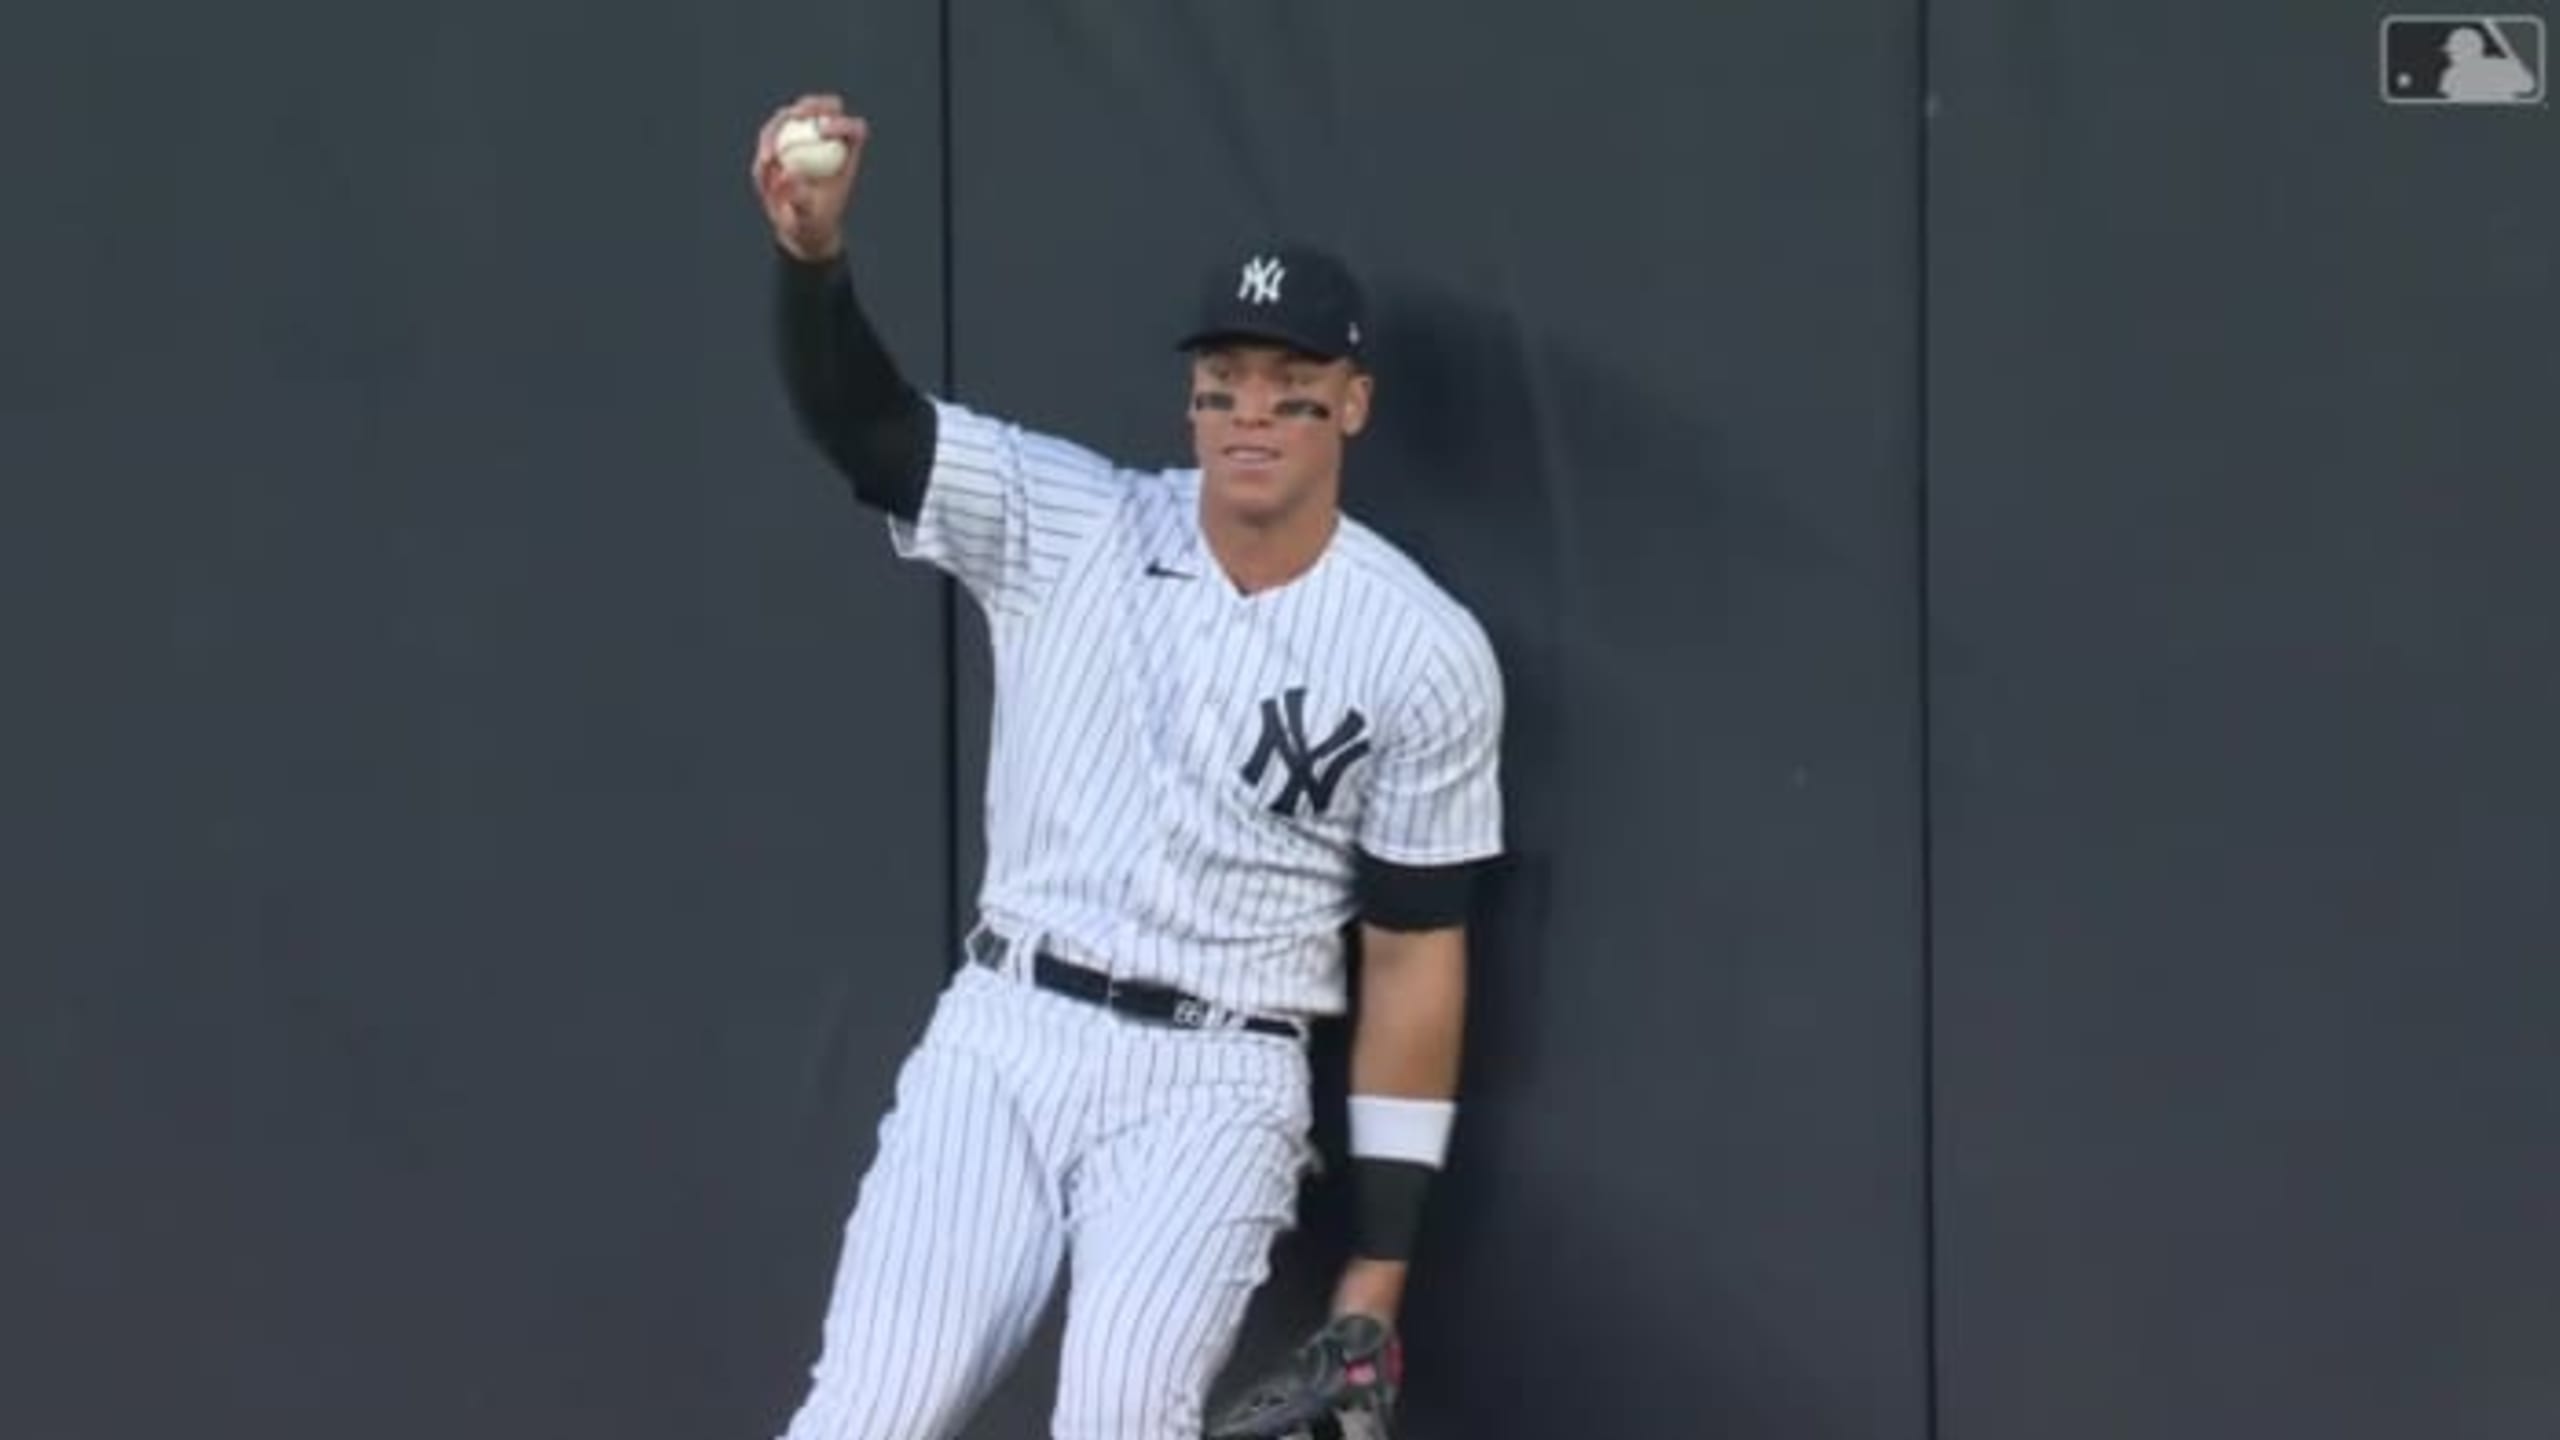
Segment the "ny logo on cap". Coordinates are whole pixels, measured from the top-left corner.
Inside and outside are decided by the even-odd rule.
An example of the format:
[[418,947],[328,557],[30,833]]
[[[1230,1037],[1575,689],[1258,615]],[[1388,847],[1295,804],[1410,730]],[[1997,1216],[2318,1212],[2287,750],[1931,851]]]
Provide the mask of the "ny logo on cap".
[[1276,303],[1281,297],[1280,285],[1286,272],[1277,257],[1257,257],[1247,261],[1242,270],[1238,298],[1258,304]]

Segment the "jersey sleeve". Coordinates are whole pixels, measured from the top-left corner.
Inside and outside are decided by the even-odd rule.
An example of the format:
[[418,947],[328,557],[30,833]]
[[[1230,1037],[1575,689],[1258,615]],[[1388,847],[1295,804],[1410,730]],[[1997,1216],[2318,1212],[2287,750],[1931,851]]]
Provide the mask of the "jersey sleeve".
[[1450,643],[1429,649],[1376,756],[1360,824],[1359,847],[1372,857],[1403,867],[1451,866],[1489,859],[1502,853],[1504,817],[1500,784],[1500,753],[1505,715],[1504,683],[1495,653],[1481,632],[1469,625]]
[[900,557],[932,564],[959,580],[992,615],[1017,615],[1034,609],[1068,563],[1103,527],[1124,497],[1125,485],[1117,466],[1089,449],[937,398],[934,452],[921,501],[912,520],[892,515],[888,521],[893,549]]

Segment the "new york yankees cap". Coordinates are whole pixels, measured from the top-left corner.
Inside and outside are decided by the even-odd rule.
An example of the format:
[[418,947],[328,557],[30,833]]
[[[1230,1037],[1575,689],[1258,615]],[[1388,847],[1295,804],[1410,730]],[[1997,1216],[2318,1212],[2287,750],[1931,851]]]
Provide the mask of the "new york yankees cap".
[[1284,345],[1324,359],[1358,358],[1365,351],[1367,319],[1363,289],[1345,261],[1318,246],[1284,241],[1252,249],[1211,267],[1202,280],[1196,315],[1176,348],[1189,351],[1218,340],[1258,340]]

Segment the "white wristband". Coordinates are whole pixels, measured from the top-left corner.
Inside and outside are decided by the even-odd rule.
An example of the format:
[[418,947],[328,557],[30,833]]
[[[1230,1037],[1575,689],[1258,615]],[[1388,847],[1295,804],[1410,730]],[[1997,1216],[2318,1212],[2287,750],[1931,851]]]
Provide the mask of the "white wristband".
[[1353,1094],[1348,1099],[1350,1153],[1356,1157],[1406,1161],[1438,1168],[1445,1158],[1457,1108],[1454,1101]]

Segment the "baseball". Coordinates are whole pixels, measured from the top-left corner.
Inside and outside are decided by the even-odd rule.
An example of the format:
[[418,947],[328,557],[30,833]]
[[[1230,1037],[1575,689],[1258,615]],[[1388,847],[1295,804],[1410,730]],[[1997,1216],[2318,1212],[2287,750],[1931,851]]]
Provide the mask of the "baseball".
[[776,153],[788,171],[804,179],[823,179],[837,174],[847,160],[847,148],[842,141],[822,135],[817,120],[807,117],[796,117],[785,122],[776,134]]

